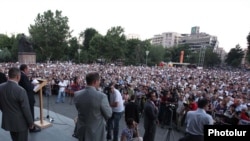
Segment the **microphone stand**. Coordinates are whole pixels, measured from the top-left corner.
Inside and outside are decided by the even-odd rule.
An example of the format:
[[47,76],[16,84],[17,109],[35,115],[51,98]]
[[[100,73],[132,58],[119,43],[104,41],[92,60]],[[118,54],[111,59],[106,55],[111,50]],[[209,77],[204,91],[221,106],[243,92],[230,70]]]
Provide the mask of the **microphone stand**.
[[49,111],[50,106],[49,108],[50,103],[48,102],[50,102],[49,99],[49,98],[52,94],[52,89],[50,81],[49,82],[47,86],[46,85],[47,89],[46,93],[47,99],[47,114],[46,118],[49,119],[49,122],[53,122],[54,120],[54,118],[52,117],[50,117],[49,113],[50,109]]

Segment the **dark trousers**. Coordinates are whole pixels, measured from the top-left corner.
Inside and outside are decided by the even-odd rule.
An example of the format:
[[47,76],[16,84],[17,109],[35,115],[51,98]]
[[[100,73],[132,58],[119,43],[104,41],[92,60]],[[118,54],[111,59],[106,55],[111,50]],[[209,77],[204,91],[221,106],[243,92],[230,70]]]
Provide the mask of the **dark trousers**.
[[27,131],[17,132],[10,132],[10,133],[12,140],[13,141],[28,141],[28,129]]
[[143,127],[145,128],[145,132],[143,137],[143,141],[154,141],[156,129],[156,124],[152,123],[152,125],[147,126],[149,127]]
[[114,112],[113,111],[112,116],[108,121],[107,128],[108,129],[107,134],[107,139],[110,139],[111,137],[111,131],[113,128],[113,139],[114,141],[118,141],[119,135],[118,136],[119,130],[119,122],[123,114],[123,112]]
[[34,104],[29,104],[31,113],[32,114],[33,122],[35,118],[34,115]]
[[178,140],[181,141],[204,141],[204,136],[200,135],[194,135],[187,133],[185,133],[187,134],[183,137]]

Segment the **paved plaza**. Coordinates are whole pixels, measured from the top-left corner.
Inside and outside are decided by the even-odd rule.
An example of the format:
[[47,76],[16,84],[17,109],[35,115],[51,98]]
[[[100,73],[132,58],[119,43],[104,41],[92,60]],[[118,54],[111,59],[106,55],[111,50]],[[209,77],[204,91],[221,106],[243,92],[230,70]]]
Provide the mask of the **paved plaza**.
[[[64,141],[76,141],[78,140],[71,136],[73,132],[74,128],[74,118],[76,117],[77,113],[75,106],[72,104],[70,104],[70,97],[66,97],[66,99],[65,103],[55,103],[56,99],[56,95],[53,95],[48,97],[44,96],[43,99],[43,117],[45,121],[49,121],[50,118],[53,118],[54,120],[51,127],[44,128],[41,132],[29,134],[29,141],[53,141],[57,140]],[[174,130],[173,129],[170,135],[170,140],[166,138],[168,130],[160,127],[157,127],[157,131],[155,139],[155,141],[174,141],[178,141],[179,138],[183,136],[183,132],[178,132]],[[1,128],[0,131],[1,140],[7,141],[11,140],[10,137],[9,133],[5,131]],[[35,116],[39,121],[39,98],[37,94],[36,96],[35,112]],[[143,119],[141,119],[139,124],[139,128],[140,134],[142,137],[144,133],[143,124]],[[120,130],[126,127],[124,119],[124,115],[120,123]],[[1,118],[1,111],[0,113],[0,120]]]
[[[49,109],[49,111],[47,110],[45,110],[44,116],[50,115],[51,111],[55,112],[56,114],[63,115],[73,120],[76,117],[77,113],[75,106],[75,105],[70,103],[71,101],[71,97],[66,97],[65,102],[66,103],[55,103],[56,99],[56,95],[52,95],[52,96],[43,98],[44,104],[44,109]],[[165,140],[167,133],[168,130],[167,129],[163,129],[159,127],[158,126],[155,141],[165,141]],[[174,135],[175,140],[169,140],[172,141],[177,141],[181,136],[182,138],[183,134],[182,132],[178,132],[174,130],[171,135],[173,137],[172,135]],[[144,132],[143,123],[143,119],[140,119],[139,129],[140,131],[140,135],[143,136]],[[120,129],[122,129],[126,127],[125,121],[123,116],[120,123]],[[39,101],[38,97],[36,97],[37,99],[36,105],[38,106],[39,105]],[[54,121],[56,123],[61,121]]]

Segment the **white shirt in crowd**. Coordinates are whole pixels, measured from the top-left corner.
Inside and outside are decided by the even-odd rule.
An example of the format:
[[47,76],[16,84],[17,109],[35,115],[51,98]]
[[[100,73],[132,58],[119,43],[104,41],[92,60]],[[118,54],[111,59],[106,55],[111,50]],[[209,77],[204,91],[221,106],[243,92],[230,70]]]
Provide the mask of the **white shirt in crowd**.
[[118,106],[116,107],[112,107],[112,111],[115,112],[123,112],[124,110],[124,105],[121,93],[118,91],[120,90],[114,89],[114,91],[110,96],[110,103],[118,102]]
[[60,81],[58,84],[59,86],[59,90],[60,92],[64,92],[67,85],[67,81],[63,80],[64,81]]

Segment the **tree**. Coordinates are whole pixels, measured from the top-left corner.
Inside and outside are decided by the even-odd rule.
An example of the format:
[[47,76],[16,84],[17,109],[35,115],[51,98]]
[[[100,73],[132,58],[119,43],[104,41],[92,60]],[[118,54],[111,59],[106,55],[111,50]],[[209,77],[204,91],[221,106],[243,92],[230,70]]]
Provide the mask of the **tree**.
[[217,55],[219,54],[214,53],[212,48],[208,48],[207,50],[206,48],[204,63],[204,65],[208,67],[212,67],[216,65],[220,64],[221,61],[219,56]]
[[[173,47],[166,49],[168,50],[166,51],[171,53],[171,55],[169,55],[170,61],[175,62],[179,62],[180,60],[180,55],[181,51],[184,51],[184,59],[185,59],[189,58],[186,56],[190,55],[190,51],[188,45],[181,45]],[[186,60],[183,61],[186,62]]]
[[249,63],[250,61],[250,32],[247,37],[248,50],[247,55],[247,59]]
[[98,34],[100,34],[93,28],[87,28],[85,31],[80,33],[80,37],[84,38],[83,45],[84,49],[88,50],[90,47],[90,42],[95,35]]
[[66,60],[69,60],[77,62],[77,57],[79,60],[78,56],[79,58],[78,54],[79,56],[78,52],[78,48],[81,46],[78,44],[78,41],[76,37],[74,37],[70,39],[68,43],[69,43],[69,45],[66,49],[66,52],[69,52],[67,53],[68,57],[67,55],[68,59]]
[[17,47],[18,43],[18,34],[17,37],[15,35],[11,35],[11,37],[8,37],[8,36],[4,34],[0,34],[0,45],[1,55],[0,60],[3,61],[11,61],[15,62],[17,61],[18,51]]
[[87,62],[93,62],[97,60],[98,59],[102,59],[102,61],[105,57],[106,59],[107,50],[106,52],[105,44],[105,40],[103,36],[99,34],[96,34],[93,38],[90,43],[90,47],[89,50],[85,50],[88,51],[88,56],[87,54],[89,61]]
[[143,58],[144,57],[140,57],[143,52],[142,53],[140,49],[141,49],[142,42],[138,39],[130,39],[128,40],[127,41],[127,52],[125,52],[125,64],[128,64],[137,65],[141,63],[140,61],[142,60],[139,58]]
[[152,46],[150,49],[150,51],[148,57],[148,64],[151,65],[159,64],[162,60],[163,62],[165,52],[165,48],[164,50],[163,46]]
[[34,25],[30,25],[29,30],[32,40],[35,45],[34,46],[35,52],[36,50],[38,56],[38,60],[47,60],[45,59],[52,60],[61,60],[61,58],[64,58],[65,52],[66,54],[65,50],[68,46],[67,45],[67,41],[68,39],[71,35],[71,31],[69,31],[70,29],[68,25],[68,18],[63,16],[61,11],[56,10],[54,14],[51,10],[49,10],[45,12],[44,11],[43,15],[39,13],[36,18],[35,21]]
[[2,48],[4,49],[0,49],[0,62],[7,62],[11,60],[11,54],[8,48]]
[[6,48],[11,49],[13,43],[12,39],[7,36],[8,35],[0,34],[0,49]]
[[231,49],[226,58],[225,61],[228,65],[235,67],[239,67],[241,63],[241,61],[243,57],[244,53],[241,48],[239,44],[237,44],[236,47]]
[[249,52],[250,50],[250,32],[247,37],[248,49]]
[[106,59],[111,61],[112,62],[116,61],[120,59],[124,59],[125,58],[126,46],[126,38],[124,34],[124,29],[122,27],[118,26],[119,27],[113,27],[107,31],[107,34],[105,36],[105,53]]

